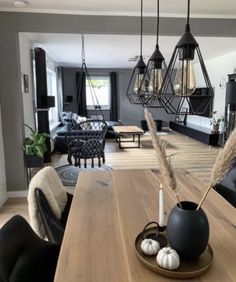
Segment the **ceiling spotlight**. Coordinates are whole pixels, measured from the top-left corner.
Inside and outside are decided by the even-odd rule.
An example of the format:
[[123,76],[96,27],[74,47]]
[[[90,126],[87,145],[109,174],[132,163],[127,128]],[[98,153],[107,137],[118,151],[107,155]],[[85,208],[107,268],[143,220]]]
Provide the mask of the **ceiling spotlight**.
[[17,0],[19,1],[14,1],[14,6],[19,7],[26,7],[29,3],[29,1],[25,0]]

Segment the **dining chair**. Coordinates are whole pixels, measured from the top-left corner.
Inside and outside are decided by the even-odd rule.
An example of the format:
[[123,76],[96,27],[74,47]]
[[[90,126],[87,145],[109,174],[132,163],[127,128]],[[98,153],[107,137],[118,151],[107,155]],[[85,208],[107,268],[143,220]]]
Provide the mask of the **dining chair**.
[[55,244],[50,243],[38,237],[29,224],[22,216],[16,215],[9,220],[0,230],[0,282],[53,282],[60,249],[60,246]]
[[36,234],[43,238],[47,237],[48,241],[52,243],[61,244],[63,237],[66,224],[73,196],[72,194],[66,192],[62,183],[57,173],[53,167],[45,167],[38,172],[32,179],[29,186],[28,197],[28,206],[30,221],[32,227]]

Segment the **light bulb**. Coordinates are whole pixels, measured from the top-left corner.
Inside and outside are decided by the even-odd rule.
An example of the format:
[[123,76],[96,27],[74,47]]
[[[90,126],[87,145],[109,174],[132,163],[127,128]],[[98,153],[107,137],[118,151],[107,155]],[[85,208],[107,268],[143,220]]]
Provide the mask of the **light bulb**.
[[161,69],[155,68],[154,67],[151,71],[150,78],[148,86],[148,90],[150,94],[158,96],[160,91],[163,80]]
[[134,92],[139,95],[143,95],[145,93],[146,89],[146,85],[145,81],[143,84],[144,73],[138,73],[135,80],[134,87]]
[[176,95],[181,96],[188,96],[194,93],[194,92],[196,88],[196,82],[194,70],[192,62],[189,60],[182,60],[177,70],[176,75],[174,81],[174,90]]

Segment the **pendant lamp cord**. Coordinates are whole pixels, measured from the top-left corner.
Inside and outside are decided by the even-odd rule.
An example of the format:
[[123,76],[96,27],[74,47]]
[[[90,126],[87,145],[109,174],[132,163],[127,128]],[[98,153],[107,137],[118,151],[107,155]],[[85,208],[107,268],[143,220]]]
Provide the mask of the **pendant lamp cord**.
[[140,42],[140,58],[142,55],[142,44],[143,30],[143,0],[141,0],[141,27]]
[[159,41],[158,43],[159,39],[159,0],[157,0],[157,23],[156,38],[156,45],[158,45]]
[[190,11],[190,0],[188,0],[187,14],[187,25],[189,25]]
[[81,56],[82,64],[86,63],[85,62],[85,47],[84,38],[84,34],[82,34],[81,39],[82,43],[82,47]]

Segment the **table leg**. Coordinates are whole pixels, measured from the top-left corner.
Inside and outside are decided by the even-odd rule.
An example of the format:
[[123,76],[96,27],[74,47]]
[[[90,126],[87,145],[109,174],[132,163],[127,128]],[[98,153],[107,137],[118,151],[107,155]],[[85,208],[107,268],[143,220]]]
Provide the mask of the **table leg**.
[[119,134],[118,136],[119,148],[122,149],[121,144],[121,136]]

